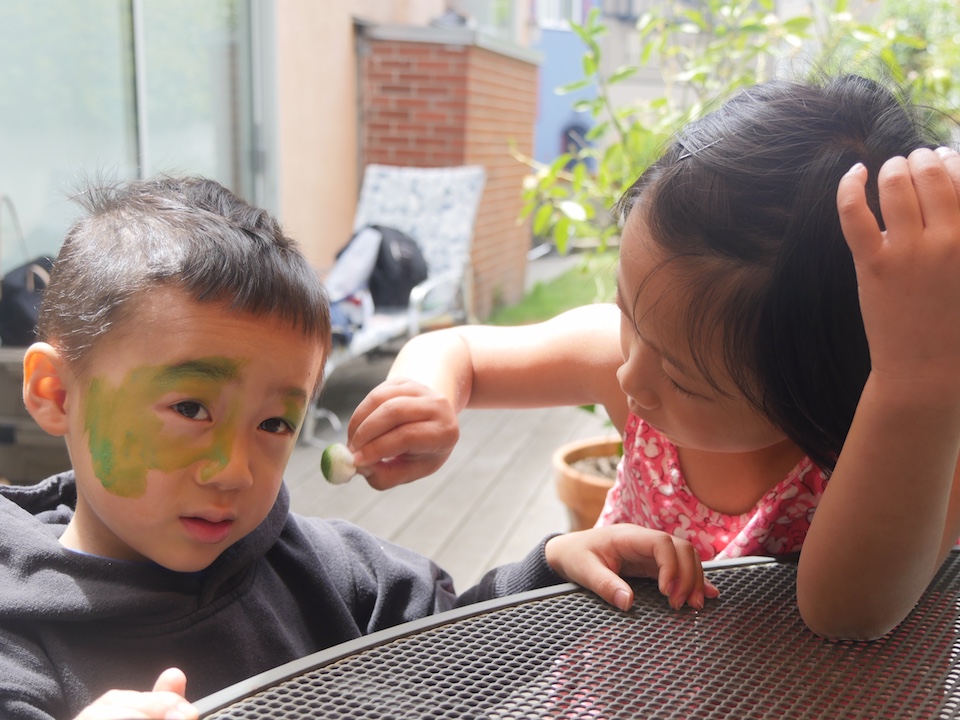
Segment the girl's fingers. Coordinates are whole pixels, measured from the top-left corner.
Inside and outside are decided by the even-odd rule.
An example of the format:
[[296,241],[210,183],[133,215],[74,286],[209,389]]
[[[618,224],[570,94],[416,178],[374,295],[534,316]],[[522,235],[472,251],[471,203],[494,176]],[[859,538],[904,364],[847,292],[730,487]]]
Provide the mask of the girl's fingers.
[[359,462],[368,464],[406,452],[429,452],[455,444],[459,437],[459,426],[456,414],[447,398],[416,383],[401,380],[384,383],[369,394],[353,414],[348,431],[348,448],[360,453]]
[[696,609],[702,609],[704,600],[702,565],[695,549],[689,543],[676,541],[673,537],[665,537],[666,543],[656,546],[661,549],[655,556],[660,567],[658,578],[658,584],[661,590],[668,598],[669,604],[675,609],[679,609],[686,602]]
[[455,416],[444,417],[439,408],[410,403],[403,406],[401,414],[396,414],[389,418],[379,415],[370,417],[369,424],[363,424],[349,440],[348,446],[356,453],[360,464],[367,464],[404,453],[429,452],[455,443],[459,434]]
[[886,161],[881,167],[878,177],[881,214],[884,221],[887,236],[914,236],[923,230],[923,220],[920,206],[907,158],[895,157]]
[[867,168],[859,162],[843,176],[839,184],[837,194],[837,203],[842,232],[854,256],[870,254],[882,244],[883,236],[875,217],[867,205],[865,191],[867,176]]
[[399,397],[410,394],[411,390],[409,386],[412,382],[403,378],[392,378],[384,381],[375,387],[363,398],[354,411],[348,425],[348,437],[352,437],[362,423],[384,404],[392,398]]
[[670,537],[663,535],[655,541],[652,548],[653,556],[658,568],[657,578],[659,591],[670,599],[675,592],[679,573],[679,561],[677,557],[676,549]]
[[931,150],[924,149],[911,152],[907,162],[922,219],[923,227],[944,227],[953,230],[960,222],[960,207],[957,200],[957,191],[941,154]]
[[705,576],[704,581],[704,589],[706,597],[712,599],[719,597],[720,593],[719,589],[708,579]]
[[634,600],[633,591],[629,584],[618,575],[598,562],[593,575],[592,585],[597,595],[610,604],[625,612],[630,610]]
[[[549,546],[565,548],[555,555],[555,560],[562,561],[562,567],[555,562],[550,562],[551,567],[562,577],[593,592],[607,602],[622,610],[628,610],[633,602],[633,592],[628,583],[611,568],[611,562],[599,556],[589,543],[584,543],[581,538],[575,537],[580,533],[572,533],[549,540],[547,552],[550,556]],[[583,532],[590,534],[591,530]]]
[[364,468],[358,468],[358,472],[363,476],[371,487],[378,490],[385,490],[420,479],[435,472],[442,464],[442,458],[436,457],[430,457],[420,461],[403,458],[386,461]]
[[940,147],[935,151],[941,159],[954,187],[955,194],[960,202],[960,156],[954,148]]
[[691,544],[662,532],[626,523],[557,536],[548,541],[545,551],[549,565],[562,577],[581,585],[622,610],[628,610],[634,599],[633,591],[622,577],[639,577],[656,578],[661,593],[667,597],[671,607],[678,609],[686,602],[698,609],[703,608],[704,598],[717,598],[719,591],[704,578],[701,564],[696,551]]

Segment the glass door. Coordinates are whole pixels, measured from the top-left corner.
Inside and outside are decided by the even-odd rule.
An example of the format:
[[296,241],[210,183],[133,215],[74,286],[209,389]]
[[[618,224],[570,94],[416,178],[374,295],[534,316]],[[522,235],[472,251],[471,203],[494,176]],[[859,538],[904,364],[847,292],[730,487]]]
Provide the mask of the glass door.
[[137,72],[140,164],[143,177],[157,173],[178,174],[197,174],[218,180],[239,194],[251,199],[253,148],[250,105],[251,78],[249,50],[249,13],[247,3],[234,0],[134,0],[134,34]]
[[218,180],[251,201],[258,167],[252,112],[250,0],[4,0],[0,5],[0,274],[41,253],[56,254],[65,229],[78,212],[68,198],[88,180],[130,180],[158,173],[203,175]]
[[41,253],[55,254],[65,228],[77,212],[68,199],[83,177],[103,176],[122,180],[137,177],[135,113],[129,3],[112,0],[4,0],[0,5],[0,195],[4,196],[0,211],[0,271],[4,272]]

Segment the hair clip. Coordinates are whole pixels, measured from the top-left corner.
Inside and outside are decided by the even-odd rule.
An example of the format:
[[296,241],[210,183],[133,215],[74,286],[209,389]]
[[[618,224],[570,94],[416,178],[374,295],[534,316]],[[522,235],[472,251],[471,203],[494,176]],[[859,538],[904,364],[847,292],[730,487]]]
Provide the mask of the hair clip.
[[[691,150],[687,150],[678,157],[678,160],[682,160],[692,156],[720,142],[722,138],[718,138],[713,141],[701,147]],[[686,149],[686,147],[682,140],[677,139],[677,144],[682,148]]]

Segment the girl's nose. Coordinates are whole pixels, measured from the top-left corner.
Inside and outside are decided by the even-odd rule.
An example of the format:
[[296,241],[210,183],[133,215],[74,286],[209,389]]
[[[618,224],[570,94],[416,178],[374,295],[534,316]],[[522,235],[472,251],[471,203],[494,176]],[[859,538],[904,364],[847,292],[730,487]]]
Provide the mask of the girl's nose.
[[623,364],[618,368],[617,375],[619,384],[625,395],[646,410],[656,409],[660,404],[658,393],[653,389],[647,379],[649,375],[634,358],[627,358]]

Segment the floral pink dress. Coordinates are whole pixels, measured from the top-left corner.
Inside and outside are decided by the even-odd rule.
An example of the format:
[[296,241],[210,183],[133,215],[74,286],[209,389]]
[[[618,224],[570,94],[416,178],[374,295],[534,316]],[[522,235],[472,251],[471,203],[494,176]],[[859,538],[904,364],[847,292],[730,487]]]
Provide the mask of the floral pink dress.
[[800,551],[816,507],[828,481],[828,476],[807,458],[802,459],[783,480],[765,495],[750,512],[740,515],[727,515],[706,507],[692,493],[681,474],[676,446],[635,416],[630,414],[624,434],[624,456],[618,469],[617,481],[608,496],[597,526],[626,522],[664,531],[689,541],[697,548],[702,560],[729,558],[751,555],[779,555]]

